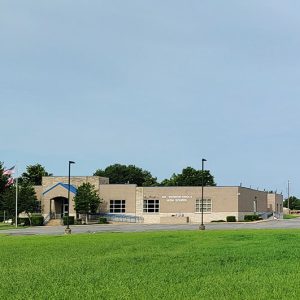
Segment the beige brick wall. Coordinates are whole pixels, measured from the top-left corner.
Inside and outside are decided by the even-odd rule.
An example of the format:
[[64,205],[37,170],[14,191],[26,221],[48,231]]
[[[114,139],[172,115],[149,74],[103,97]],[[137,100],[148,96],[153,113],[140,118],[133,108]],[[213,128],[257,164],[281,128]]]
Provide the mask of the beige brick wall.
[[[155,199],[160,200],[160,213],[188,213],[195,212],[196,208],[196,199],[201,199],[201,187],[143,187],[143,199]],[[235,212],[237,211],[238,187],[226,187],[222,188],[210,187],[204,187],[204,199],[211,199],[212,203],[212,212],[226,212],[228,211]]]
[[[107,184],[109,183],[109,179],[104,177],[96,176],[71,176],[70,179],[70,183],[75,186],[77,187],[83,184],[84,183],[89,183],[95,186],[95,189],[99,190],[100,184]],[[45,190],[60,182],[68,184],[68,176],[48,176],[46,177],[42,177],[42,185],[44,189]]]
[[270,193],[268,195],[268,211],[272,212],[276,212],[278,213],[283,212],[283,195],[280,194]]
[[104,184],[106,185],[100,185],[100,196],[103,200],[100,209],[103,212],[109,212],[110,204],[110,200],[125,200],[126,202],[125,213],[129,214],[134,215],[136,210],[136,185],[128,184],[108,184],[110,185]]

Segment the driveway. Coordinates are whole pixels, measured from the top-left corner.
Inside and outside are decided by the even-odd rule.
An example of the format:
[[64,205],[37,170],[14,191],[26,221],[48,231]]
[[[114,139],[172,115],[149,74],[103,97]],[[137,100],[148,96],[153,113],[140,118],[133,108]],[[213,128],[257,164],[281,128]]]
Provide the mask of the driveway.
[[[150,224],[109,224],[101,225],[95,224],[97,225],[76,225],[70,226],[73,234],[85,233],[108,232],[139,232],[150,231],[173,230],[198,230],[200,224],[184,224],[180,225]],[[295,219],[285,220],[276,220],[264,221],[253,223],[213,223],[205,224],[207,230],[229,230],[252,229],[300,229],[300,217]],[[39,227],[35,227],[20,229],[0,230],[0,234],[17,235],[59,235],[64,234],[65,226],[41,226]]]

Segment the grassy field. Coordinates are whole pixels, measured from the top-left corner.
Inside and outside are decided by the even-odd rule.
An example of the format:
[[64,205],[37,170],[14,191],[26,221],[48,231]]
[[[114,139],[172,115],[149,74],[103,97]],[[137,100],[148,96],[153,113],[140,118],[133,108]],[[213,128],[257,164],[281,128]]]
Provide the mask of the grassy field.
[[299,299],[300,289],[299,281],[300,243],[300,230],[275,230],[244,231],[219,231],[123,233],[110,233],[63,236],[33,236],[17,237],[0,235],[0,299]]
[[293,214],[284,214],[283,217],[283,219],[290,219],[299,218],[299,215]]
[[[16,227],[13,225],[11,225],[0,222],[0,230],[13,229]],[[23,227],[18,227],[21,228],[25,228]]]

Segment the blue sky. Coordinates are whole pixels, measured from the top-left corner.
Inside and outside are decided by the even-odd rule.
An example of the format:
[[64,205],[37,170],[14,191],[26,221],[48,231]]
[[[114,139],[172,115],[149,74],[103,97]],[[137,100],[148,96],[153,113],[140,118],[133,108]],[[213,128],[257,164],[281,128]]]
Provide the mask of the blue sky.
[[8,167],[18,162],[20,173],[25,170],[26,165],[40,163],[56,175],[67,175],[68,160],[77,161],[72,168],[73,175],[90,175],[96,170],[114,163],[133,164],[148,170],[161,180],[181,171],[186,166],[201,168],[201,157],[207,158],[206,168],[210,169],[219,185],[243,185],[286,193],[287,180],[291,180],[291,193],[300,196],[299,180],[300,144],[298,133],[300,127],[299,110],[300,36],[299,1],[192,1],[144,1],[140,0],[98,1],[25,1],[0,0],[0,96],[2,125],[0,129],[0,159]]

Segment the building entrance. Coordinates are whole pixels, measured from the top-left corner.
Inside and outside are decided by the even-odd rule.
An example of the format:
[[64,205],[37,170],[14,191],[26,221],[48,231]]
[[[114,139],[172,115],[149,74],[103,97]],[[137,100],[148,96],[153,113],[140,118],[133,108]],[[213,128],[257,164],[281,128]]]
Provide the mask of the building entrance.
[[68,211],[68,199],[64,197],[56,197],[50,200],[50,215],[52,219],[60,219],[67,215]]

